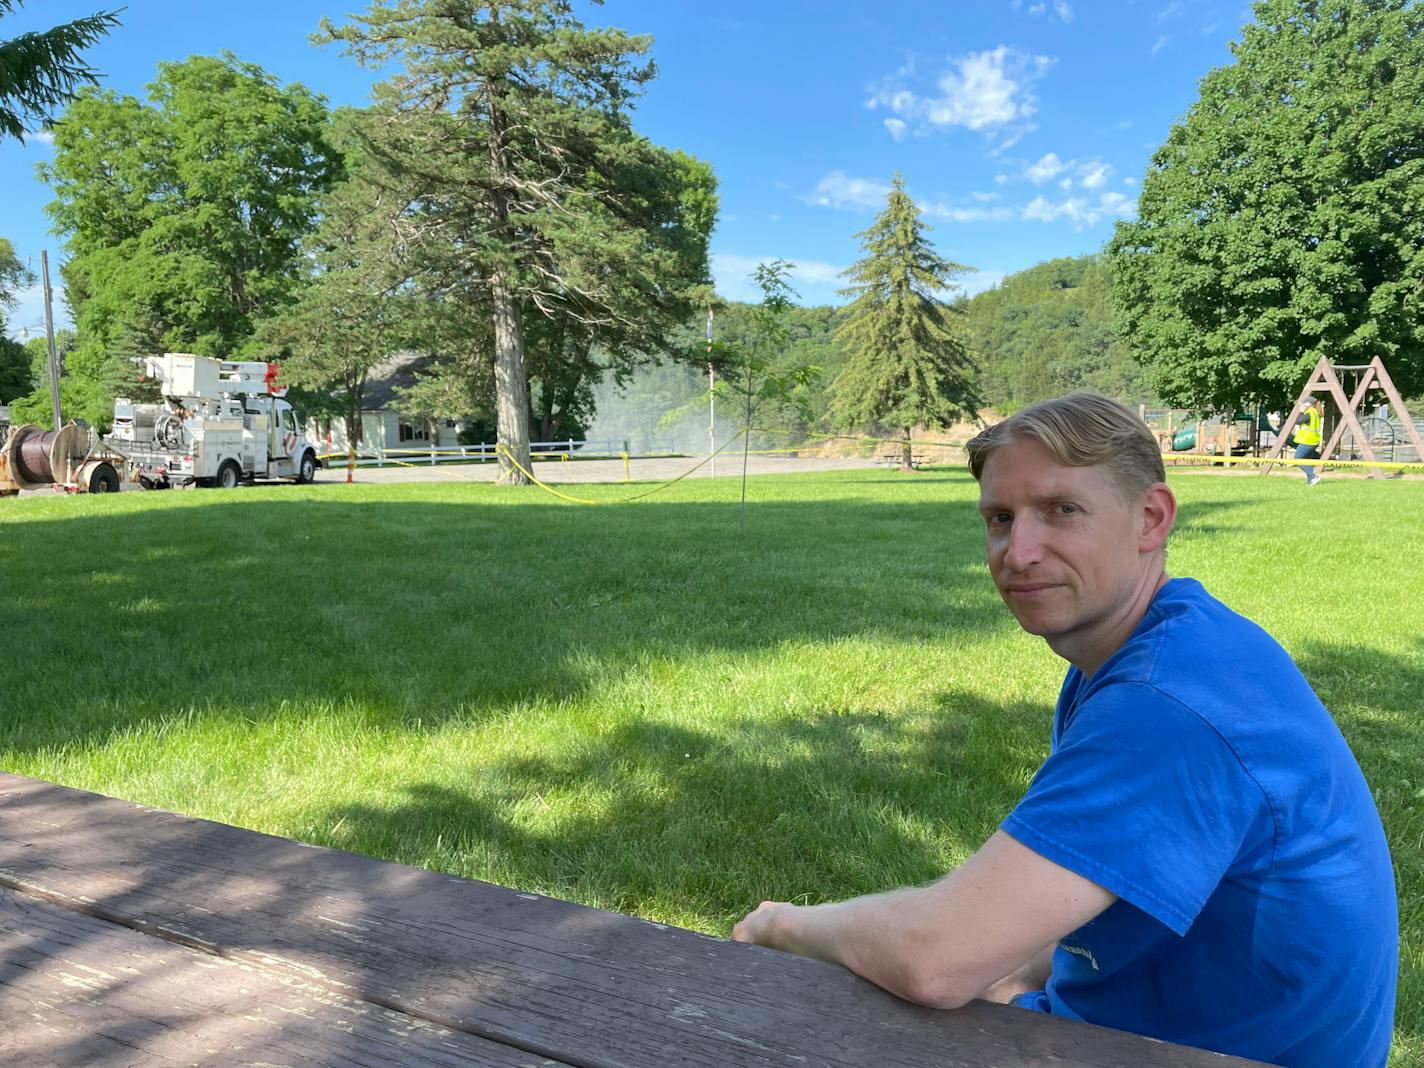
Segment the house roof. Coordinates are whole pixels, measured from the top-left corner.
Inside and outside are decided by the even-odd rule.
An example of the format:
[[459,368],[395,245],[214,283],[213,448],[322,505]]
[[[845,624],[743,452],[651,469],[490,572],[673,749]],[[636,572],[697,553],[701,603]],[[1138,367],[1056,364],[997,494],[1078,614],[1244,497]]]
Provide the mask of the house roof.
[[408,388],[415,384],[418,374],[428,368],[433,361],[432,355],[411,350],[399,350],[372,367],[367,379],[362,401],[362,410],[368,412],[391,408],[397,390]]

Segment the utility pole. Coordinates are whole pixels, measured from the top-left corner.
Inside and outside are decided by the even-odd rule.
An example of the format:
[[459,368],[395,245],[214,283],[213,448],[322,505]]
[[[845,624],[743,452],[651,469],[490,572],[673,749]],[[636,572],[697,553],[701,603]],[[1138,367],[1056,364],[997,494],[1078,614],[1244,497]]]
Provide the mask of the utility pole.
[[42,250],[41,255],[45,320],[47,339],[48,363],[53,422],[54,431],[58,431],[61,426],[61,415],[58,359],[54,332],[52,308],[52,292],[48,265],[47,250]]
[[710,466],[709,477],[715,478],[715,369],[711,357],[713,342],[714,320],[712,309],[709,304],[706,332],[707,352],[709,358],[707,366],[709,378],[709,454]]

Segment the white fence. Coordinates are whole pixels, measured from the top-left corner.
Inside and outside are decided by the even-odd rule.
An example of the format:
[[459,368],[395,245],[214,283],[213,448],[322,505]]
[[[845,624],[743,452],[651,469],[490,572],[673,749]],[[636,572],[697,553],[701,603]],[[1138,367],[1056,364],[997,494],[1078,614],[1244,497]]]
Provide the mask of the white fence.
[[[406,443],[396,449],[357,447],[356,466],[378,466],[391,463],[408,464],[467,463],[497,461],[496,443],[485,443],[470,445],[420,447],[413,443]],[[632,458],[674,454],[674,439],[668,438],[663,440],[651,439],[635,442],[639,447],[635,453],[627,439],[606,439],[587,441],[568,440],[530,443],[531,454],[535,460],[556,457],[563,459],[617,459],[626,454]],[[333,468],[345,466],[347,453],[341,451],[322,453],[326,465]]]

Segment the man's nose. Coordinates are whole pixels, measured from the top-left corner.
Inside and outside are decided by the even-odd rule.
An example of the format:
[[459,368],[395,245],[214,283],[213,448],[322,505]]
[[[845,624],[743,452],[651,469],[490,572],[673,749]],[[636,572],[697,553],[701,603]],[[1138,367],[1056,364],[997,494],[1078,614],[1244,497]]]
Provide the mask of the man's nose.
[[1008,539],[1008,547],[1004,557],[1004,563],[1008,568],[1018,571],[1032,566],[1040,562],[1042,557],[1042,531],[1032,517],[1015,517],[1010,525]]

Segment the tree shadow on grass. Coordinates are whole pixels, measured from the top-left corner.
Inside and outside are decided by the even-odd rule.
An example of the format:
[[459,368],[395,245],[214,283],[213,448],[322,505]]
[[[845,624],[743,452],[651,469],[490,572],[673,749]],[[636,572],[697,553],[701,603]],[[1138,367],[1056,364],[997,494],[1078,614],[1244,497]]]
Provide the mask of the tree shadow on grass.
[[746,536],[737,535],[735,505],[702,503],[591,509],[473,497],[468,504],[409,500],[350,501],[328,491],[299,495],[249,494],[205,507],[153,506],[7,524],[0,542],[1,630],[10,642],[0,746],[15,752],[92,742],[109,733],[189,713],[259,720],[289,706],[347,704],[378,724],[481,719],[522,700],[576,698],[592,681],[653,660],[868,634],[913,642],[951,630],[994,631],[1011,627],[983,570],[979,519],[960,502],[923,501],[882,504],[862,499],[759,502]]
[[1375,796],[1394,861],[1401,930],[1401,954],[1396,1022],[1396,1046],[1406,1046],[1409,1057],[1424,1057],[1424,851],[1424,730],[1420,726],[1421,697],[1424,693],[1424,639],[1415,638],[1413,654],[1396,655],[1357,645],[1320,641],[1308,643],[1295,659],[1334,717],[1350,745]]
[[566,756],[534,754],[470,768],[469,787],[430,782],[407,784],[393,806],[341,805],[322,812],[312,824],[334,828],[324,844],[727,934],[732,922],[763,898],[829,900],[935,879],[979,846],[1018,799],[1047,747],[1047,709],[1031,704],[995,705],[969,693],[942,693],[931,707],[891,715],[867,709],[734,725],[717,735],[662,722],[642,721],[619,726]]

